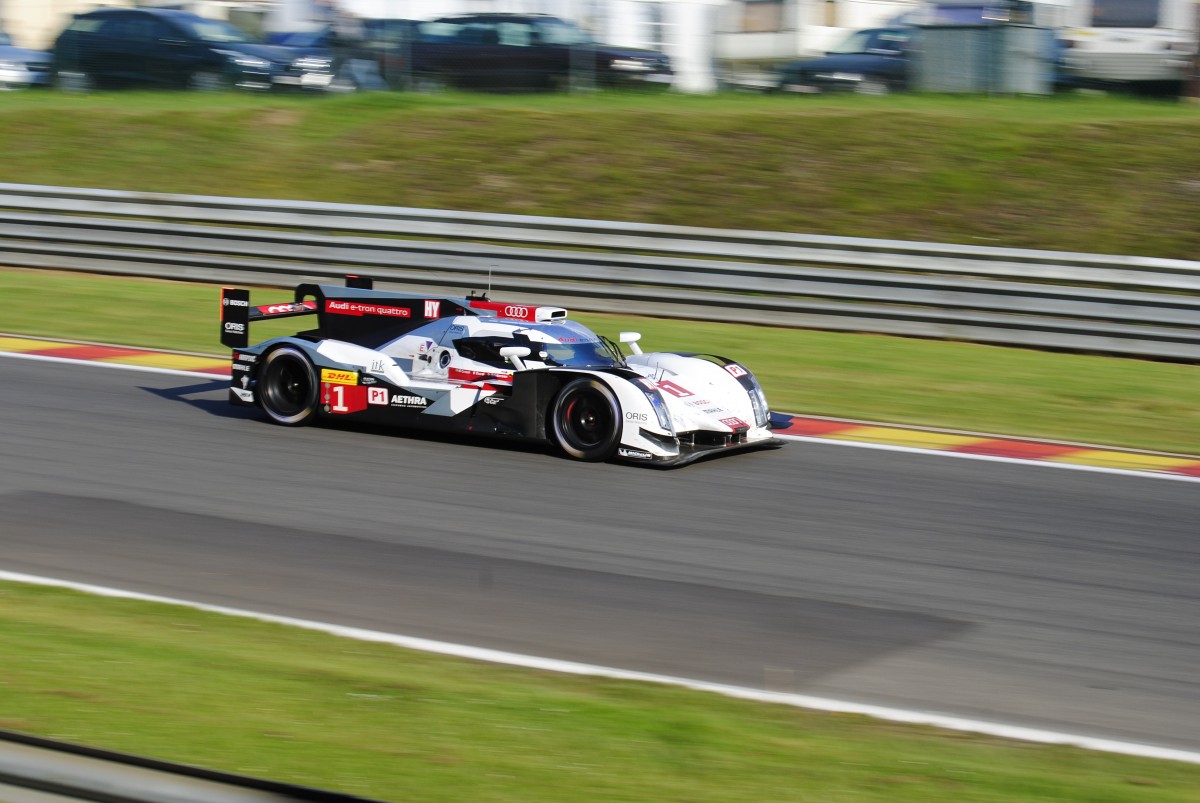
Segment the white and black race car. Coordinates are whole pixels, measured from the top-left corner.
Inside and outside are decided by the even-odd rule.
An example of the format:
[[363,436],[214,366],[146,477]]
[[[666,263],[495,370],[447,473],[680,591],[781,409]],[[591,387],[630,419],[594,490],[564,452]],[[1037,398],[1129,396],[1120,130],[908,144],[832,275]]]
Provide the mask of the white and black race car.
[[[686,353],[642,353],[637,332],[620,333],[632,354],[567,317],[566,309],[495,302],[484,297],[454,298],[376,290],[369,279],[348,276],[347,286],[300,284],[291,302],[252,305],[247,289],[223,288],[221,343],[233,349],[230,400],[235,404],[257,406],[274,422],[290,426],[306,424],[325,416],[433,430],[486,435],[552,443],[572,458],[587,461],[618,459],[661,465],[679,465],[713,453],[783,445],[771,432],[769,407],[762,389],[747,367],[724,357]],[[256,321],[294,316],[316,316],[316,328],[249,346],[249,327]]]

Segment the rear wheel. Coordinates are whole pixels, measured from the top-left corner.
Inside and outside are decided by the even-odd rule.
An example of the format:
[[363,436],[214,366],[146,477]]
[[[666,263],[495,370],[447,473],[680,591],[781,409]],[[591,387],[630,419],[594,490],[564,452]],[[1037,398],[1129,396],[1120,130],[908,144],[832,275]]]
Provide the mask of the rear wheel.
[[559,394],[553,405],[551,418],[553,438],[556,444],[569,456],[578,460],[593,462],[611,458],[619,445],[622,423],[620,404],[611,390],[597,379],[581,378],[568,383]]
[[318,383],[315,369],[307,357],[297,349],[285,346],[269,352],[263,360],[257,385],[257,398],[262,409],[273,422],[287,426],[298,426],[310,423],[315,418],[318,395]]

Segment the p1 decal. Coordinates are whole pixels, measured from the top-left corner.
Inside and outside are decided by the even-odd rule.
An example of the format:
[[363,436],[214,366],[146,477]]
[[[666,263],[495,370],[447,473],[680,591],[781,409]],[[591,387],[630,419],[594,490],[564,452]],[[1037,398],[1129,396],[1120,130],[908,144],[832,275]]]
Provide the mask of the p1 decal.
[[355,386],[340,384],[322,383],[322,402],[329,413],[338,414],[345,414],[363,411],[367,406],[367,390],[374,390],[361,386]]
[[731,363],[724,366],[724,369],[734,377],[739,378],[747,376],[749,372],[741,366],[735,363]]
[[367,402],[371,405],[378,405],[387,406],[389,402],[389,390],[384,387],[371,387],[367,389]]
[[665,391],[671,395],[680,398],[688,397],[694,394],[685,388],[669,380],[663,380],[656,383],[658,388]]
[[749,425],[740,419],[735,417],[726,418],[720,419],[721,422],[733,430],[744,429],[749,429]]
[[321,381],[325,383],[343,385],[358,385],[358,374],[355,372],[331,369],[322,369],[321,374]]

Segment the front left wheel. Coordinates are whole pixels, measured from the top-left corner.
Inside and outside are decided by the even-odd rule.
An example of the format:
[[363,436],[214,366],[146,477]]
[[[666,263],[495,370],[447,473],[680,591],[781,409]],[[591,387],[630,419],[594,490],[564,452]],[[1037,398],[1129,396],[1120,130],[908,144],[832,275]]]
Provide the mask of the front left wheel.
[[310,360],[298,349],[285,345],[266,354],[260,369],[257,385],[257,397],[261,408],[273,422],[287,426],[300,426],[310,423],[316,416],[319,386],[316,371]]
[[580,377],[568,383],[558,395],[552,407],[551,420],[553,439],[557,446],[574,459],[591,462],[607,460],[614,455],[620,442],[622,423],[622,414],[619,402],[610,388],[598,380]]

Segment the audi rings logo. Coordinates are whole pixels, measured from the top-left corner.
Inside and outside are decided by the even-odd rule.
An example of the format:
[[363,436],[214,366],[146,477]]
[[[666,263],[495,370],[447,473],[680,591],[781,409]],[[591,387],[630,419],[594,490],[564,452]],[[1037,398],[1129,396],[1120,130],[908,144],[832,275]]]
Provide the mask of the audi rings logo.
[[524,319],[529,317],[529,308],[524,306],[514,305],[508,305],[504,307],[503,314],[504,317],[518,319]]

